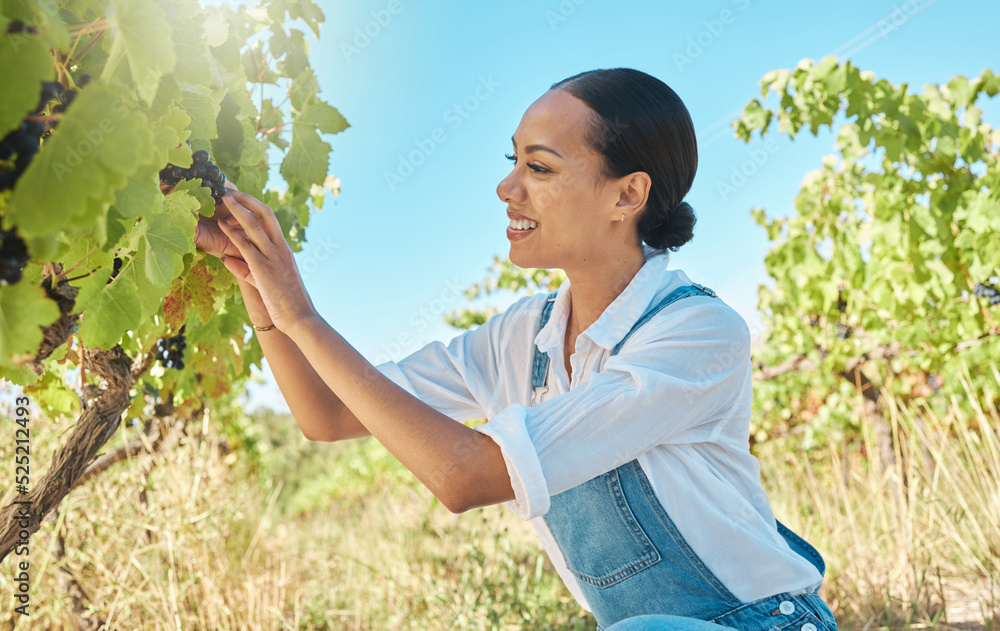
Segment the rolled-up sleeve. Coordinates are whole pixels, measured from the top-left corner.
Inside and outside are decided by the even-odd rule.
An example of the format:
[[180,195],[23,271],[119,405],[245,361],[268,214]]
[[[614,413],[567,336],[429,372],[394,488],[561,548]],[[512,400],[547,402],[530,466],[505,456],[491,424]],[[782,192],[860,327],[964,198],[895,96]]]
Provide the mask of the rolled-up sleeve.
[[492,437],[502,449],[516,498],[505,504],[524,520],[543,515],[549,510],[549,498],[624,464],[657,445],[744,439],[748,431],[751,370],[748,327],[740,315],[719,300],[693,301],[666,308],[635,332],[617,355],[609,356],[602,369],[586,383],[532,407],[513,403],[476,430]]

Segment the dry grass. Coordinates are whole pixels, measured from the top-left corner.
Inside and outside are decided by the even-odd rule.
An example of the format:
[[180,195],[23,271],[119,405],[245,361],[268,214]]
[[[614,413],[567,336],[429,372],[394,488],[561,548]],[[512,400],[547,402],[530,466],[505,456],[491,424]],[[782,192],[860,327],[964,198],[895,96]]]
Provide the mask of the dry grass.
[[[830,448],[828,462],[818,464],[797,454],[779,456],[773,447],[762,457],[766,488],[782,490],[771,495],[776,515],[802,534],[820,550],[828,563],[823,595],[830,603],[842,628],[875,629],[920,628],[1000,628],[1000,420],[995,409],[976,408],[973,415],[958,413],[959,401],[953,400],[948,413],[941,418],[925,406],[904,408],[888,397],[885,412],[893,428],[896,466],[882,470],[874,461],[862,460],[856,452],[844,461],[839,450]],[[877,453],[871,433],[864,433],[865,453]]]
[[[305,443],[289,417],[258,417],[262,445],[281,445],[266,452],[257,470],[220,452],[206,422],[143,479],[139,462],[123,464],[74,492],[63,504],[59,524],[48,523],[32,538],[32,616],[16,618],[18,629],[75,629],[79,620],[61,578],[68,569],[86,594],[90,618],[103,620],[113,629],[271,630],[276,629],[596,629],[592,619],[576,605],[542,553],[532,528],[498,506],[453,516],[379,445],[370,439],[333,445]],[[883,472],[854,456],[842,461],[837,450],[819,462],[776,443],[763,447],[760,456],[776,515],[822,551],[829,567],[823,591],[845,629],[890,629],[959,626],[995,629],[1000,619],[1000,422],[995,409],[938,417],[926,409],[899,409],[890,402],[888,411],[897,435],[897,468]],[[44,467],[63,427],[45,432],[38,421],[33,456],[36,471]],[[0,574],[1,619],[9,627],[13,606],[12,559]],[[65,556],[54,557],[57,526],[65,533]]]

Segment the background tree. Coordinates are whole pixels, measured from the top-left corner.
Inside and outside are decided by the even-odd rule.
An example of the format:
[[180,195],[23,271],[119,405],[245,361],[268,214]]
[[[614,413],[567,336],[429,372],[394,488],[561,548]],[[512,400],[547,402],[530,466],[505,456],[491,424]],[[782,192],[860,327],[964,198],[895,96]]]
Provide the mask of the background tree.
[[734,125],[738,137],[750,143],[754,130],[766,135],[777,121],[779,132],[793,139],[806,127],[815,136],[825,124],[836,133],[835,154],[824,157],[822,167],[806,174],[790,214],[768,218],[760,207],[751,212],[774,244],[764,260],[772,282],[759,288],[760,306],[768,328],[756,357],[762,382],[755,393],[761,420],[758,437],[795,430],[795,424],[806,424],[799,443],[808,448],[831,440],[851,440],[860,428],[854,410],[861,394],[879,437],[883,464],[895,458],[888,424],[880,412],[886,391],[902,402],[922,401],[941,410],[952,396],[972,404],[997,400],[989,386],[995,370],[1000,256],[1000,169],[997,162],[1000,133],[981,120],[980,97],[994,97],[1000,89],[1000,78],[987,69],[977,78],[955,76],[945,86],[927,85],[919,94],[829,56],[817,64],[805,59],[793,70],[772,71],[761,79],[761,99],[752,99]]

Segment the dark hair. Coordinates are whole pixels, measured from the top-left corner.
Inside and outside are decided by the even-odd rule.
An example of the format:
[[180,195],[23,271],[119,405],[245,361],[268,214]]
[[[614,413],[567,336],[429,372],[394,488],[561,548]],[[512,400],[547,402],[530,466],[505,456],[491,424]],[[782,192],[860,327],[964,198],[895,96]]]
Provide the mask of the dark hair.
[[675,250],[692,238],[696,219],[692,207],[682,200],[691,187],[697,168],[697,147],[695,131],[688,110],[673,90],[662,81],[643,72],[627,68],[616,68],[586,71],[553,84],[552,88],[567,92],[587,104],[596,113],[586,139],[604,159],[604,178],[618,178],[639,171],[647,172],[652,182],[647,203],[638,220],[638,230],[640,239],[655,250]]

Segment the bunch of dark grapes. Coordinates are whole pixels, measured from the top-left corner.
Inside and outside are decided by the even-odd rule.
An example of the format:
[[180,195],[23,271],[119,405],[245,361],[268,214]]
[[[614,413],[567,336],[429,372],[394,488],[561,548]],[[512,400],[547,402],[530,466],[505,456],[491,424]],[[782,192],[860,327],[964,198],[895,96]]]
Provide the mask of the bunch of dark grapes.
[[[57,81],[47,81],[42,84],[39,100],[36,106],[20,124],[17,128],[10,132],[0,140],[0,162],[7,162],[6,166],[0,165],[0,191],[12,189],[39,150],[42,138],[58,125],[58,120],[52,119],[47,122],[39,120],[50,103],[58,97],[59,103],[52,107],[51,114],[63,114],[77,94],[77,90],[64,88],[63,84]],[[81,75],[76,85],[82,87],[91,81],[90,75]]]
[[11,285],[16,283],[22,278],[22,269],[31,258],[23,241],[14,230],[10,231],[0,231],[0,285]]
[[999,303],[1000,303],[1000,291],[995,287],[991,285],[982,283],[977,283],[973,293],[977,296],[986,299],[991,307]]
[[844,340],[849,339],[853,332],[852,327],[846,324],[838,323],[837,326],[837,335],[839,339]]
[[157,341],[157,357],[164,366],[168,368],[175,368],[182,371],[184,367],[183,354],[186,344],[184,332],[186,327],[183,324],[177,336],[162,338]]
[[173,187],[182,180],[202,179],[201,186],[210,188],[212,196],[216,205],[221,204],[226,191],[225,185],[226,177],[221,171],[218,166],[209,161],[209,155],[207,151],[199,150],[192,153],[192,166],[186,168],[170,164],[160,171],[159,176],[162,183]]

